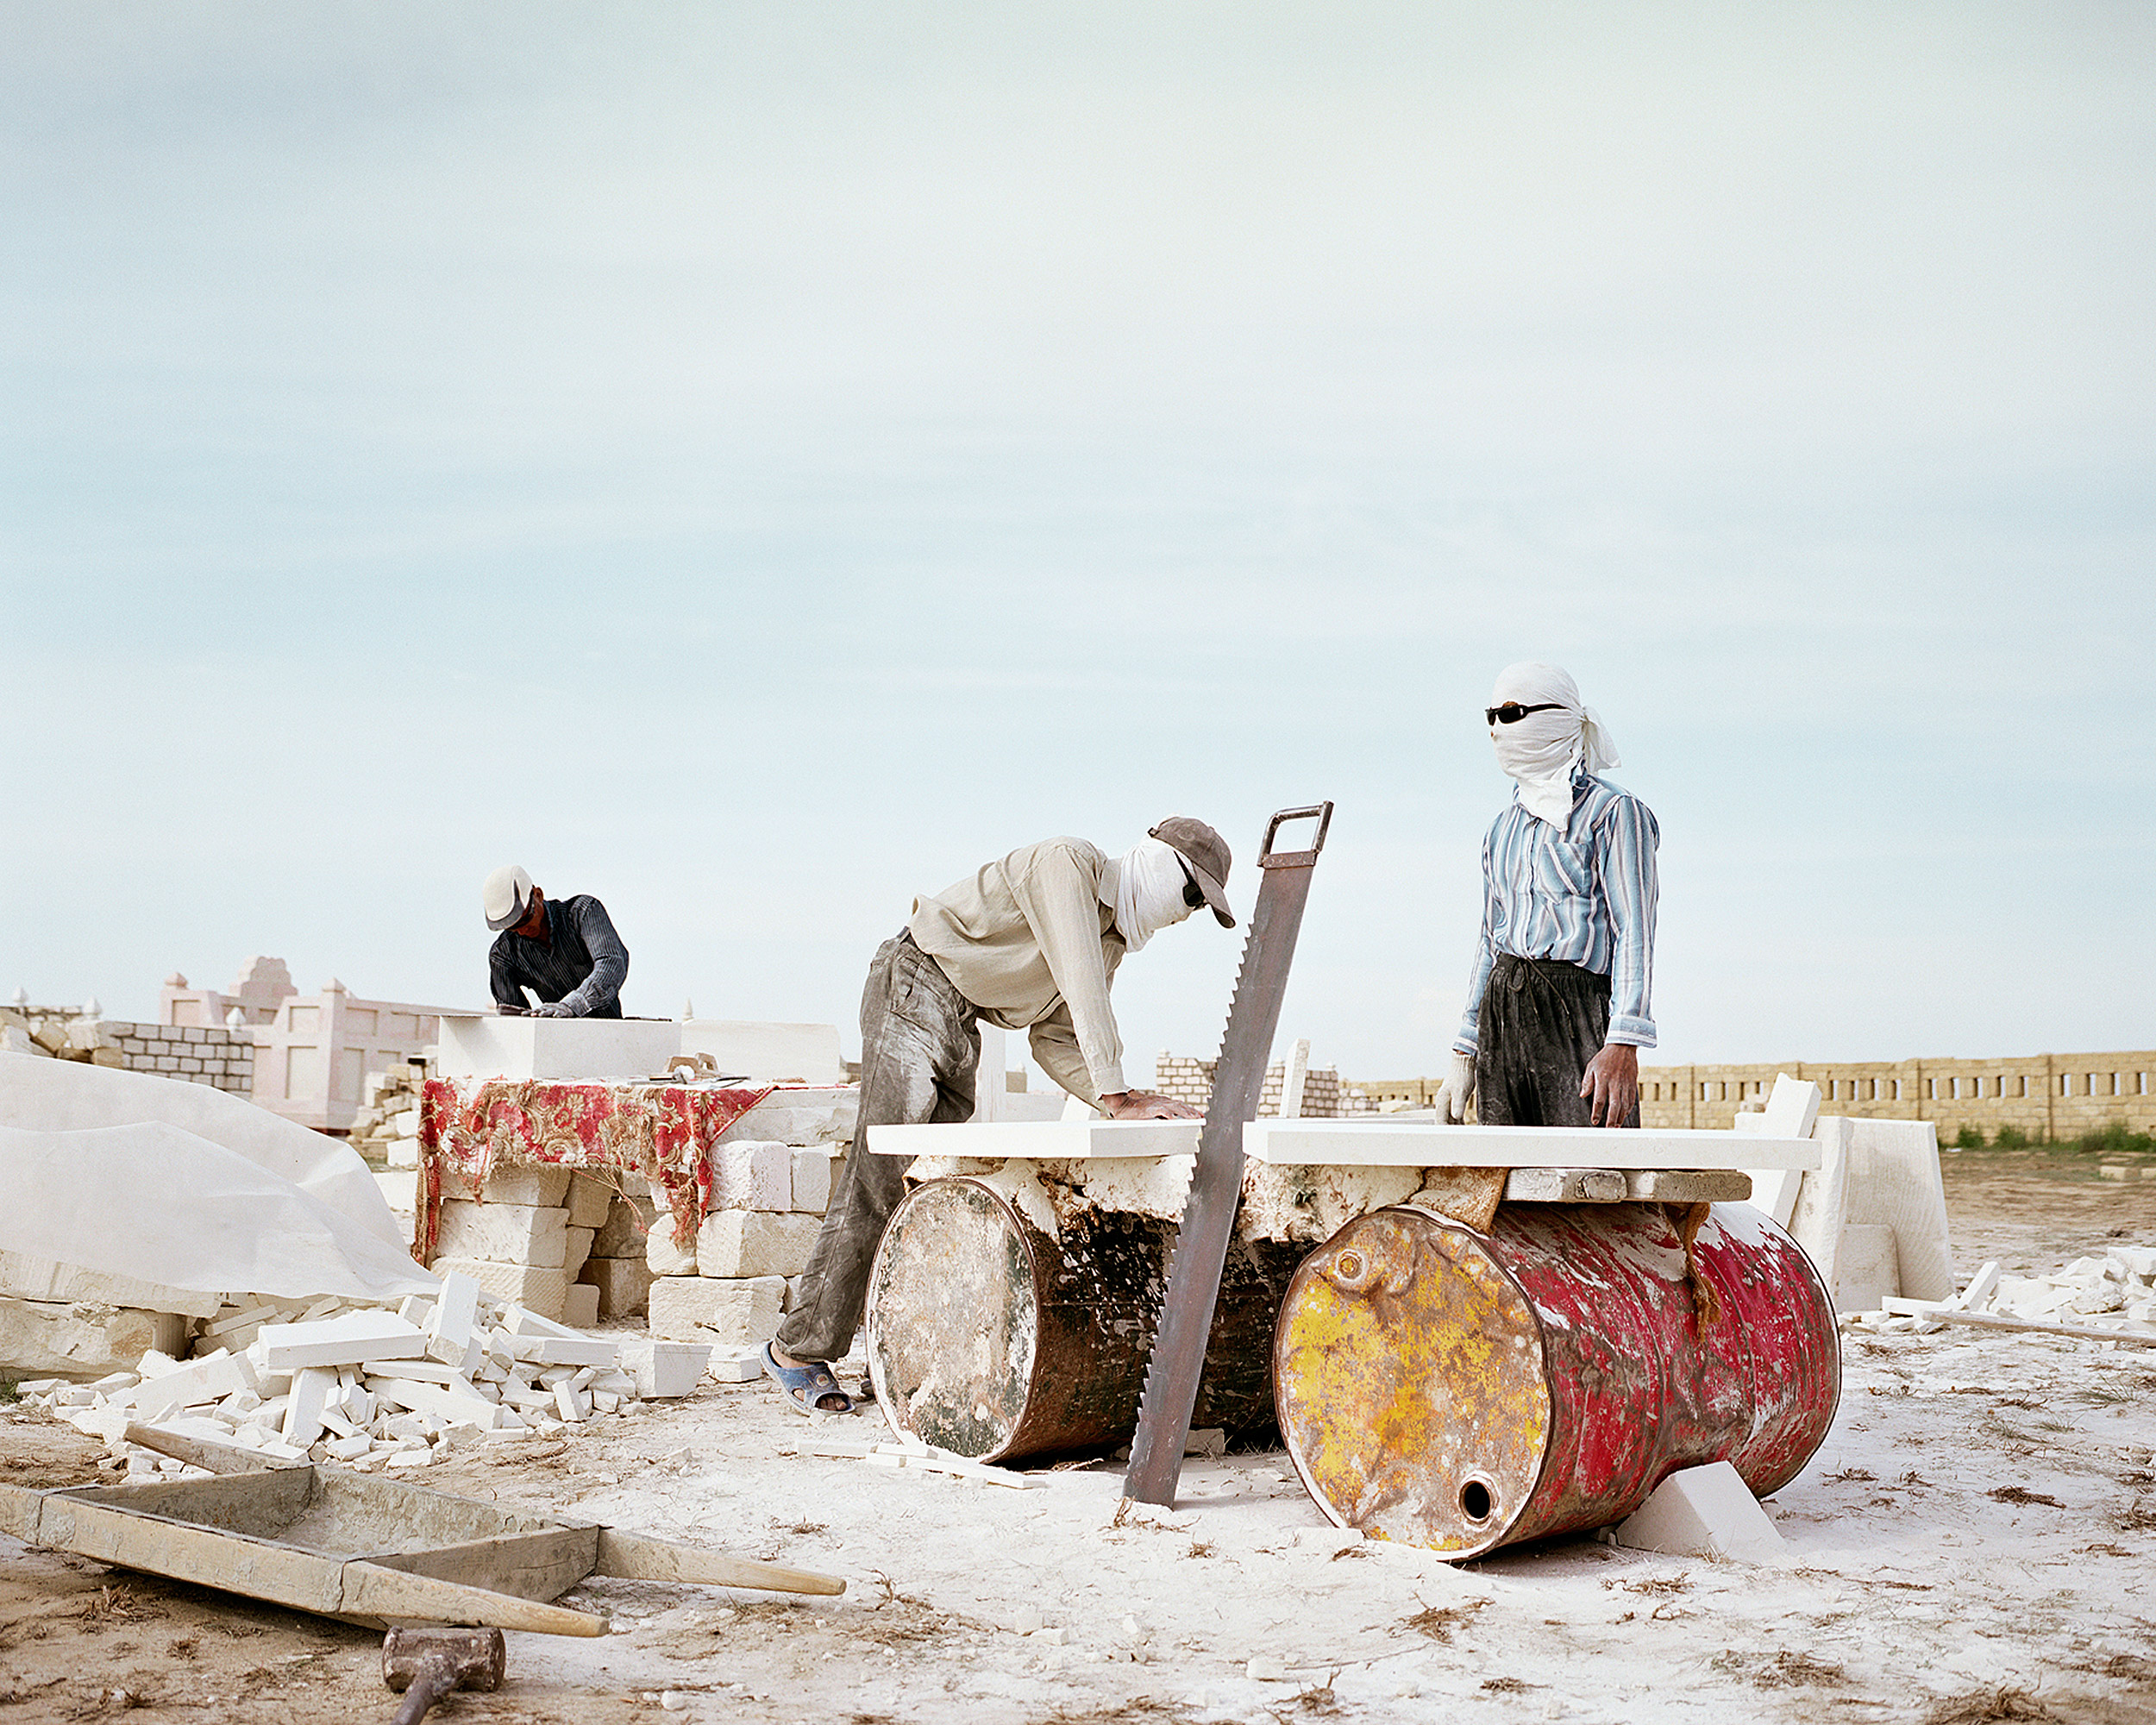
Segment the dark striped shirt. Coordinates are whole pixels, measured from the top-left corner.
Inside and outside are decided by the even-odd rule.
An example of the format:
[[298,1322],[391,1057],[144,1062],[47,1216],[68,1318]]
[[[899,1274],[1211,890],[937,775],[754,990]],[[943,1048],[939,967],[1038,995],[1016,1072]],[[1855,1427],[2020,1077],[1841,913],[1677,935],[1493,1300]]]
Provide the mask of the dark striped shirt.
[[601,901],[591,894],[545,900],[546,938],[527,938],[507,931],[498,935],[490,952],[491,992],[498,1004],[528,1007],[523,991],[528,987],[541,1002],[566,1001],[575,1015],[617,1019],[623,1016],[617,996],[628,969],[629,957]]
[[1482,994],[1496,956],[1562,960],[1612,978],[1608,1043],[1652,1048],[1658,1040],[1649,999],[1658,888],[1656,863],[1659,825],[1644,803],[1613,783],[1575,769],[1573,810],[1562,832],[1515,800],[1494,821],[1484,843],[1485,911],[1456,1049],[1474,1053]]

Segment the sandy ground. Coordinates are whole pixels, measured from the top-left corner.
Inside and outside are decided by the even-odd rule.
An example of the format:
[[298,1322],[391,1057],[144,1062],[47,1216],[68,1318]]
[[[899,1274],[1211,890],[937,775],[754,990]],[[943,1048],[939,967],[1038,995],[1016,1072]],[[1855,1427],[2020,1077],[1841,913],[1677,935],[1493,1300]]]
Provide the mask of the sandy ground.
[[[520,1461],[475,1452],[423,1476],[437,1489],[556,1510],[844,1576],[843,1598],[804,1600],[630,1584],[590,1584],[564,1601],[611,1615],[615,1633],[592,1641],[511,1635],[509,1683],[498,1695],[459,1697],[434,1716],[469,1721],[1019,1722],[1555,1719],[1592,1721],[2156,1720],[2156,1351],[1948,1330],[1931,1335],[1849,1336],[1840,1415],[1819,1456],[1768,1506],[1789,1545],[1790,1562],[1767,1569],[1666,1558],[1572,1540],[1454,1568],[1414,1549],[1356,1540],[1326,1524],[1278,1453],[1190,1464],[1177,1510],[1119,1515],[1119,1470],[1106,1465],[1041,1474],[1022,1492],[809,1454],[814,1441],[878,1440],[880,1420],[800,1420],[764,1388],[713,1389],[661,1413],[601,1425]],[[0,1722],[116,1715],[300,1724],[390,1716],[373,1634],[0,1541]],[[1990,1257],[2040,1270],[2119,1239],[2156,1245],[2156,1190],[2101,1185],[2084,1163],[1982,1152],[1946,1164],[1960,1270]],[[0,1481],[39,1485],[86,1476],[97,1452],[69,1428],[26,1415],[0,1421]]]

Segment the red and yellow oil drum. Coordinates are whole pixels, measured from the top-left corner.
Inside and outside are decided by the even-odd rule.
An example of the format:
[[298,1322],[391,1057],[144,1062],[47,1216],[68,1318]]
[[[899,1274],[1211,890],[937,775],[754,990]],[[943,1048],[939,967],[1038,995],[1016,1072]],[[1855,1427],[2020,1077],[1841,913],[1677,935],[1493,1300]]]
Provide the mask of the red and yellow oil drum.
[[1350,1223],[1302,1263],[1291,1281],[1273,1342],[1277,1413],[1288,1452],[1314,1500],[1334,1522],[1466,1559],[1506,1544],[1608,1525],[1632,1513],[1672,1471],[1727,1459],[1761,1497],[1793,1479],[1827,1435],[1839,1401],[1839,1358],[1833,1301],[1808,1257],[1789,1235],[1752,1206],[1715,1204],[1696,1233],[1693,1256],[1715,1309],[1703,1320],[1673,1214],[1657,1204],[1504,1205],[1486,1234],[1412,1206],[1375,1212]]

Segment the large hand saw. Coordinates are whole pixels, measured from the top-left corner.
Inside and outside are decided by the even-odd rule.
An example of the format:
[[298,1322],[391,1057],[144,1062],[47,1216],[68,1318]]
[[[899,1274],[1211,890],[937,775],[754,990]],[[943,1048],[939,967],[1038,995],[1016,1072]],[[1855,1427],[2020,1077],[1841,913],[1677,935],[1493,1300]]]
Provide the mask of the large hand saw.
[[[1269,821],[1258,863],[1262,882],[1230,1011],[1148,1371],[1125,1487],[1126,1497],[1172,1507],[1241,1188],[1243,1126],[1256,1118],[1314,863],[1325,841],[1333,805],[1328,803],[1278,812]],[[1307,850],[1275,852],[1271,847],[1283,823],[1315,818],[1318,830]]]

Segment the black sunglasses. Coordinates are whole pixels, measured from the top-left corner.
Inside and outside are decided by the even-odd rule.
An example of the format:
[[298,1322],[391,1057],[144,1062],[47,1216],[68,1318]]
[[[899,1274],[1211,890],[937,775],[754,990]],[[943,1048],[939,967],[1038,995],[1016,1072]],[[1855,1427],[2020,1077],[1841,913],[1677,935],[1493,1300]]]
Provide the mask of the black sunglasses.
[[1182,900],[1186,906],[1194,910],[1204,905],[1206,901],[1202,888],[1187,861],[1182,864],[1186,880]]
[[1528,714],[1543,711],[1564,708],[1566,703],[1554,702],[1527,706],[1508,701],[1503,705],[1484,708],[1486,724],[1494,724],[1501,723],[1507,724],[1515,723]]

